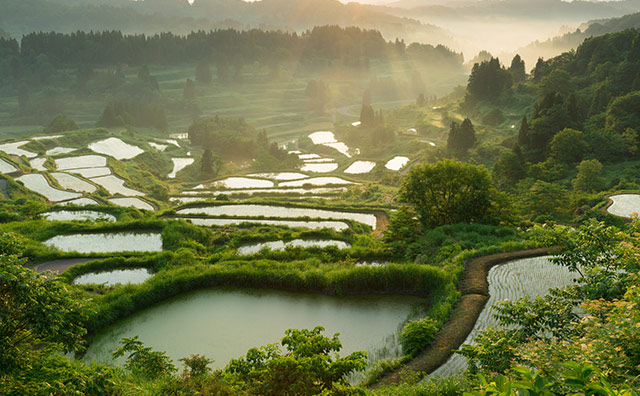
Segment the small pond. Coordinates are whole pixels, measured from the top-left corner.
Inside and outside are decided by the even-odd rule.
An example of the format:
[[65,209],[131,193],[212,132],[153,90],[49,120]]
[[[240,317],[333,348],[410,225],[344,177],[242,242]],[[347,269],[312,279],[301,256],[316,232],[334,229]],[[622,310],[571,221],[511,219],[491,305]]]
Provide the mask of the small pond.
[[346,144],[337,141],[333,132],[327,131],[319,131],[317,132],[311,133],[308,137],[312,140],[314,144],[327,146],[335,149],[349,158],[352,156],[349,153],[349,148]]
[[346,249],[350,247],[350,244],[342,241],[334,240],[309,240],[295,239],[287,242],[279,241],[275,241],[252,244],[239,247],[237,250],[237,255],[250,255],[258,253],[263,249],[267,248],[271,250],[283,250],[289,247],[299,247],[308,248],[313,247],[317,248],[334,247],[341,249]]
[[149,146],[150,146],[159,151],[165,151],[168,146],[169,145],[155,143],[153,142],[148,142]]
[[624,217],[631,217],[635,214],[640,214],[640,194],[619,194],[610,196],[610,198],[613,202],[612,205],[607,208],[608,212],[614,215]]
[[289,218],[305,217],[325,219],[352,220],[368,225],[374,229],[376,226],[376,217],[372,214],[363,213],[334,211],[322,209],[304,208],[251,204],[240,204],[236,205],[226,205],[181,209],[176,212],[181,215],[198,214],[213,216],[254,217]]
[[45,219],[51,221],[97,221],[116,222],[116,217],[110,214],[105,213],[97,211],[91,211],[85,210],[81,211],[61,210],[59,211],[54,211],[43,213],[42,216]]
[[204,194],[221,195],[248,194],[246,195],[261,194],[297,194],[301,195],[310,194],[335,194],[347,191],[346,187],[322,187],[320,188],[312,188],[308,189],[302,188],[287,188],[279,189],[281,188],[265,189],[240,189],[229,191],[213,191],[205,190],[185,191],[180,194],[187,195],[200,195]]
[[214,218],[186,218],[194,224],[205,226],[215,226],[238,225],[245,223],[282,226],[307,228],[312,229],[317,229],[328,228],[340,231],[350,228],[347,223],[336,221],[301,221],[279,220],[244,219],[230,219],[226,218],[222,219]]
[[131,145],[124,142],[118,138],[112,137],[89,144],[88,148],[97,153],[108,155],[119,160],[127,159],[131,159],[144,152],[145,151],[136,146]]
[[361,174],[368,173],[375,167],[376,163],[371,161],[356,161],[350,165],[344,172],[344,173],[351,174]]
[[340,352],[342,357],[359,350],[368,350],[370,360],[399,356],[400,352],[397,342],[397,333],[407,319],[412,319],[424,312],[424,300],[410,296],[366,295],[342,297],[268,290],[234,289],[215,288],[196,291],[182,295],[136,313],[99,333],[85,354],[84,361],[112,362],[111,352],[117,348],[122,338],[138,335],[145,345],[156,350],[165,351],[177,365],[179,358],[201,353],[214,361],[213,368],[222,368],[233,358],[242,357],[250,348],[279,342],[288,328],[313,328],[320,325],[326,329],[323,334],[329,337],[338,332],[343,348]]
[[168,174],[168,178],[175,178],[178,172],[187,167],[187,166],[192,164],[195,160],[194,158],[172,158],[173,166],[172,172]]
[[72,282],[74,284],[96,284],[110,286],[118,284],[141,284],[153,275],[147,268],[138,268],[136,269],[129,269],[115,270],[103,272],[86,273],[75,278]]
[[119,232],[117,233],[74,234],[70,235],[58,235],[44,242],[45,245],[67,252],[92,253],[133,252],[157,252],[162,251],[162,238],[160,233],[151,232],[149,233]]
[[385,165],[386,168],[392,170],[397,171],[404,167],[409,161],[409,158],[404,156],[396,156],[387,162]]

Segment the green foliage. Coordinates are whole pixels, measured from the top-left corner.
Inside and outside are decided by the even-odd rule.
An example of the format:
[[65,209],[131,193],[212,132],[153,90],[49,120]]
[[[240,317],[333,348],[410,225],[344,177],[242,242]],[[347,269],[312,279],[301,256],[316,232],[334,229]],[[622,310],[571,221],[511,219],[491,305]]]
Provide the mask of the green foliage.
[[106,127],[120,127],[124,126],[151,127],[163,130],[167,129],[167,119],[164,108],[160,103],[136,101],[127,102],[115,101],[107,104],[101,116],[97,122],[97,126]]
[[598,160],[595,159],[591,160],[584,160],[577,166],[578,172],[576,178],[572,181],[574,189],[580,191],[589,192],[600,191],[603,187],[603,181],[601,177],[602,167],[601,163]]
[[575,362],[569,362],[564,365],[562,378],[552,377],[547,377],[526,367],[518,367],[514,370],[516,374],[512,377],[498,376],[488,381],[484,376],[479,376],[480,384],[480,389],[476,391],[465,392],[463,396],[519,396],[523,395],[540,396],[570,395],[575,396],[637,396],[638,394],[635,390],[628,386],[615,387],[610,384],[596,368],[588,364],[579,364]]
[[404,326],[403,330],[399,335],[399,339],[402,346],[403,355],[416,356],[421,352],[427,349],[432,343],[439,328],[438,324],[432,318],[422,318],[422,319],[410,321]]
[[154,351],[149,347],[145,347],[143,343],[138,340],[138,335],[131,338],[123,338],[121,342],[122,346],[115,350],[112,354],[113,358],[118,358],[126,355],[125,368],[137,375],[152,379],[170,374],[176,370],[175,366],[171,363],[170,359],[164,352]]
[[463,155],[476,144],[476,139],[474,127],[469,119],[467,117],[459,126],[455,121],[451,123],[450,130],[447,141],[447,148],[456,154]]
[[587,145],[582,132],[572,129],[566,128],[555,134],[550,143],[550,155],[552,159],[560,163],[573,164],[581,161],[587,150]]
[[[337,334],[330,338],[322,335],[323,328],[319,326],[311,330],[288,329],[281,341],[281,345],[286,348],[287,353],[282,353],[277,343],[260,348],[251,348],[245,357],[232,360],[225,369],[226,373],[234,374],[245,383],[251,394],[270,395],[287,395],[296,396],[325,394],[340,394],[339,385],[345,385],[347,375],[351,372],[364,369],[366,365],[366,352],[355,352],[345,357],[333,357],[333,352],[338,352],[342,347]],[[333,393],[334,389],[339,392]]]
[[178,359],[183,362],[185,366],[184,373],[185,376],[193,377],[202,376],[207,374],[212,370],[207,366],[214,361],[209,359],[201,355],[195,354],[187,358]]
[[490,222],[494,220],[499,206],[499,199],[497,191],[493,187],[491,178],[486,168],[452,160],[443,160],[433,165],[426,163],[413,167],[403,181],[400,191],[401,199],[413,207],[425,229],[447,224],[481,222]]
[[72,119],[67,116],[63,114],[59,114],[44,128],[43,132],[48,133],[55,133],[75,130],[79,129],[76,123]]
[[498,58],[492,58],[488,61],[474,64],[467,86],[467,95],[464,102],[468,105],[472,105],[480,101],[493,101],[497,99],[504,90],[510,88],[512,84],[512,77],[510,73],[501,66]]

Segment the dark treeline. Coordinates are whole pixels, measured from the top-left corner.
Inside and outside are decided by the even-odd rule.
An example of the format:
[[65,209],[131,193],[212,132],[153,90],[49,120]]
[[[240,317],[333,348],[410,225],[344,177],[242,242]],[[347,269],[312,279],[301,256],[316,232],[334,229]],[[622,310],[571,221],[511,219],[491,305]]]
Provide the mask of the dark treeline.
[[440,65],[459,65],[462,61],[462,55],[454,52],[443,46],[412,44],[406,47],[404,42],[386,42],[378,31],[361,29],[355,27],[321,26],[301,34],[278,31],[265,31],[256,29],[243,31],[233,29],[193,32],[185,36],[168,33],[153,35],[125,35],[118,31],[62,33],[33,33],[23,36],[20,43],[14,39],[0,39],[0,65],[11,65],[14,72],[22,61],[23,65],[35,62],[47,62],[55,66],[83,64],[101,65],[118,63],[141,64],[182,62],[189,60],[213,59],[233,65],[257,62],[268,64],[277,63],[290,58],[311,63],[320,60],[343,60],[346,65],[360,65],[371,59],[378,59],[396,55],[407,55],[414,59]]

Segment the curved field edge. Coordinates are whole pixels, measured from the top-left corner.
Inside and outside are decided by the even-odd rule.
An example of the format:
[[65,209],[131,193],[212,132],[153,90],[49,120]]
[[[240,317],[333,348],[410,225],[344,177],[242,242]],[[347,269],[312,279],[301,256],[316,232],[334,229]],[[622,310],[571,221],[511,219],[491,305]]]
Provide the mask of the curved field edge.
[[432,345],[422,353],[405,364],[392,371],[381,376],[374,386],[384,385],[394,383],[399,384],[402,380],[402,373],[407,370],[415,372],[422,377],[431,373],[446,362],[467,338],[489,298],[488,272],[494,266],[510,261],[547,255],[554,249],[550,248],[534,248],[488,255],[471,259],[464,263],[464,268],[458,283],[458,289],[461,295],[449,319],[438,332]]
[[[432,304],[451,281],[450,275],[440,268],[421,265],[404,265],[390,264],[383,267],[315,268],[303,263],[281,263],[269,260],[262,260],[257,262],[243,261],[223,262],[215,265],[197,264],[160,271],[145,283],[120,288],[102,296],[96,301],[91,314],[86,321],[89,339],[102,329],[134,313],[175,296],[198,289],[218,287],[258,288],[341,296],[370,294],[388,294],[409,295],[427,298],[427,302]],[[95,263],[92,267],[115,268],[116,262]]]

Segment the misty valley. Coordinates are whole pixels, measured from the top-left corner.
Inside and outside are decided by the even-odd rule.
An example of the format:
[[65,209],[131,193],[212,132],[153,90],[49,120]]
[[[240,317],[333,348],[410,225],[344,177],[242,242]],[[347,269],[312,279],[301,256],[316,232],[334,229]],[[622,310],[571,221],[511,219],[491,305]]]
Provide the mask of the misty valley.
[[364,0],[360,3],[331,0],[2,0],[0,16],[0,395],[240,395],[479,396],[566,395],[637,396],[640,388],[640,97],[640,1]]

